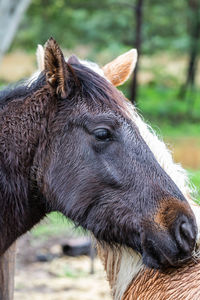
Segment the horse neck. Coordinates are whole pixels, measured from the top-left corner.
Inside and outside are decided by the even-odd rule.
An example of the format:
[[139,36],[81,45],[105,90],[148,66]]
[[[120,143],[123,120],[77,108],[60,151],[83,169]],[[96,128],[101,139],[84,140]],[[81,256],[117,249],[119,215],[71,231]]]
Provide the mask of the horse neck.
[[44,216],[45,212],[42,206],[38,205],[35,192],[36,188],[35,186],[31,190],[31,180],[30,176],[35,154],[37,150],[41,135],[45,130],[47,119],[49,113],[47,107],[48,95],[44,88],[23,99],[15,100],[8,103],[0,113],[0,201],[0,255],[5,251],[16,238],[28,230]]

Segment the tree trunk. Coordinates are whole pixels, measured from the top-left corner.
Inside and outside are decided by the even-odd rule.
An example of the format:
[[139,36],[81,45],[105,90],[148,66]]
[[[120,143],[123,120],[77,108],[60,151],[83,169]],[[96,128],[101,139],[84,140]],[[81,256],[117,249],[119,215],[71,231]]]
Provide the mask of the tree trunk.
[[198,59],[199,48],[200,30],[200,5],[199,0],[190,0],[188,1],[190,16],[189,15],[190,31],[190,41],[189,58],[187,71],[186,80],[180,91],[180,98],[184,98],[189,87],[193,88],[195,84],[195,79],[197,67]]
[[13,300],[14,288],[14,281],[15,263],[15,259],[16,243],[14,243],[5,253],[5,254],[0,257],[0,300]]
[[131,99],[132,103],[136,103],[137,96],[138,80],[139,61],[139,58],[141,53],[142,35],[143,14],[143,0],[138,0],[136,1],[136,5],[134,8],[134,14],[136,22],[136,30],[134,47],[137,49],[138,53],[138,59],[133,76],[131,87]]
[[9,48],[11,44],[16,32],[23,15],[28,7],[31,1],[32,0],[0,0],[0,42],[1,40],[0,47],[0,63],[3,56],[5,53]]

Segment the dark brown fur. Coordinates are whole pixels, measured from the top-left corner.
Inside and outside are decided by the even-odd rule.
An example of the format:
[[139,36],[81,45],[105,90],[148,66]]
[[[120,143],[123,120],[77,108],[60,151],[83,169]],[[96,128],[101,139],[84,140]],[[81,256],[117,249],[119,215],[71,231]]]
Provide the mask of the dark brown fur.
[[[159,268],[166,265],[176,264],[180,257],[184,259],[190,256],[195,244],[196,230],[195,219],[187,202],[175,184],[163,170],[142,138],[136,126],[127,116],[125,100],[121,93],[102,77],[82,65],[73,56],[66,64],[61,50],[54,40],[50,39],[46,44],[45,53],[45,70],[31,86],[26,85],[2,92],[0,96],[1,109],[0,118],[0,255],[8,248],[11,243],[41,220],[46,214],[52,211],[59,211],[79,225],[91,231],[99,241],[106,242],[111,245],[122,244],[139,251],[143,256],[144,262],[149,266]],[[168,214],[167,206],[164,210],[163,198],[166,202],[173,197],[180,204],[175,207],[177,214],[169,228],[163,229],[161,224],[155,222],[155,216]],[[179,209],[184,202],[185,210]],[[184,222],[186,229],[180,231]]]

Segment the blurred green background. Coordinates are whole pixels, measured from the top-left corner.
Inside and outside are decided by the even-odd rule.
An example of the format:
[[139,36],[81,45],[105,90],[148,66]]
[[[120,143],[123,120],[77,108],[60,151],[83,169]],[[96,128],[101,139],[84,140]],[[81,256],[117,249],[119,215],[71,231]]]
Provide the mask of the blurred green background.
[[[138,48],[139,60],[136,70],[131,78],[120,88],[123,92],[134,104],[146,122],[150,124],[157,133],[169,146],[176,162],[181,163],[188,171],[189,176],[197,191],[195,197],[200,204],[200,68],[199,64],[200,44],[200,0],[173,0],[169,1],[157,0],[49,0],[0,0],[0,90],[6,85],[30,76],[37,70],[35,53],[38,44],[44,44],[49,37],[53,36],[60,45],[65,55],[76,54],[79,58],[91,60],[102,66],[121,54],[133,48]],[[31,264],[19,263],[16,269],[16,283],[15,296],[16,300],[39,299],[83,299],[110,300],[110,290],[106,282],[102,268],[95,268],[95,275],[88,275],[88,266],[81,272],[79,268],[84,266],[86,260],[77,261],[78,268],[76,270],[76,261],[72,260],[72,266],[69,267],[69,259],[58,258],[45,264],[36,262]],[[55,240],[72,235],[73,223],[56,213],[52,213],[44,222],[34,228],[30,235],[30,241],[22,241],[19,252],[24,260],[30,261],[31,254],[35,257],[36,253],[44,248],[47,253],[51,252],[51,246],[55,244]],[[64,275],[62,289],[60,284]],[[80,235],[80,231],[76,231],[75,235]],[[75,273],[75,281],[71,280]],[[86,295],[86,288],[90,294]],[[67,272],[62,270],[67,267]],[[77,294],[82,289],[81,294]]]

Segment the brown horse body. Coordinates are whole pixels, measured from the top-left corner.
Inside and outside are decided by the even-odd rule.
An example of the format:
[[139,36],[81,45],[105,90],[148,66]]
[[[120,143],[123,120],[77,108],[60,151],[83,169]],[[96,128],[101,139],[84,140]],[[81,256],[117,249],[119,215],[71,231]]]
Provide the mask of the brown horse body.
[[166,270],[164,273],[148,269],[142,270],[132,282],[122,298],[122,300],[181,300],[200,300],[200,291],[199,287],[200,281],[200,263],[194,262],[190,262],[185,265],[179,268]]

